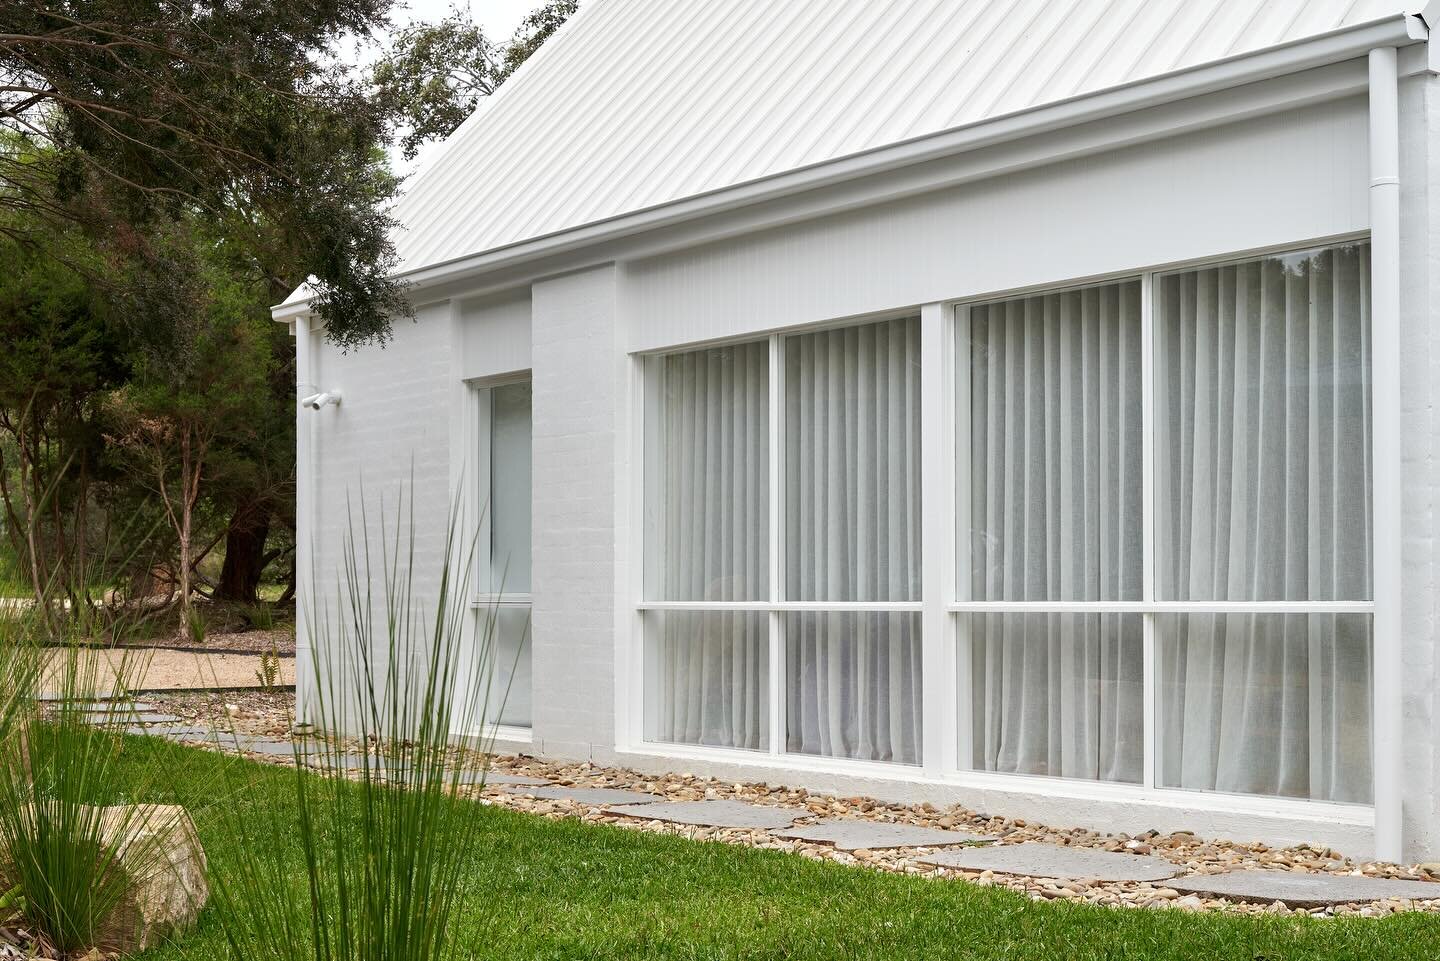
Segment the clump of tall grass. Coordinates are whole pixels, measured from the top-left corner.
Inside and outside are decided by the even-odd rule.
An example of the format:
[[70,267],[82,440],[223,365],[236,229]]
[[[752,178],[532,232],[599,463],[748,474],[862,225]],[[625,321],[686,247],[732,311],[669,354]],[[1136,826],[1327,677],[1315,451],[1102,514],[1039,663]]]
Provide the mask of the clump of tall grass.
[[0,657],[6,677],[0,723],[0,882],[12,909],[61,956],[78,955],[96,947],[109,951],[131,947],[126,932],[109,924],[131,888],[167,866],[157,842],[132,840],[150,834],[146,820],[155,809],[134,805],[136,791],[144,792],[144,775],[133,763],[121,765],[124,743],[119,734],[129,720],[128,710],[119,708],[97,715],[89,709],[92,702],[122,703],[140,669],[139,658],[126,654],[109,655],[73,637],[61,644],[41,644],[38,639],[54,629],[24,616],[8,619],[0,634]]
[[[478,761],[465,761],[451,745],[459,736],[472,734],[487,715],[493,627],[468,628],[471,545],[463,542],[452,519],[442,560],[432,579],[417,579],[414,519],[402,498],[393,521],[383,506],[373,526],[363,507],[351,520],[333,590],[317,601],[315,589],[302,593],[316,679],[300,678],[305,722],[333,736],[318,757],[296,754],[293,785],[300,831],[292,838],[277,838],[267,825],[237,815],[230,828],[240,837],[241,862],[213,879],[216,912],[233,959],[283,961],[441,961],[474,952],[454,943],[450,925],[457,906],[476,895],[468,868],[478,851],[481,825],[475,806],[456,789],[483,776]],[[294,879],[292,857],[298,852],[305,866],[302,880]]]

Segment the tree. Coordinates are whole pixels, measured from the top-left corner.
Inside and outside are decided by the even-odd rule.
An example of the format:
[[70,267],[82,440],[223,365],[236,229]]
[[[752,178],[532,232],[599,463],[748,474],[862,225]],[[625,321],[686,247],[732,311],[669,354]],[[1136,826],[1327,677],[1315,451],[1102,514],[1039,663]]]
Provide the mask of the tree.
[[[329,50],[342,37],[386,26],[389,0],[204,0],[186,5],[149,0],[12,0],[0,6],[0,127],[12,135],[0,142],[0,212],[27,212],[84,223],[102,237],[121,229],[139,243],[155,224],[200,213],[216,219],[262,217],[273,231],[307,241],[295,247],[294,274],[314,277],[315,305],[331,340],[345,348],[388,339],[391,318],[408,314],[402,288],[391,276],[395,261],[386,206],[396,190],[394,180],[375,176],[376,147],[383,141],[387,121],[356,78],[330,64]],[[12,217],[0,227],[22,242],[35,240],[25,235]]]
[[82,606],[91,571],[91,506],[93,485],[104,477],[101,398],[129,375],[123,334],[109,300],[73,263],[97,272],[104,268],[96,253],[73,228],[53,223],[43,249],[0,235],[0,331],[0,457],[0,495],[5,529],[27,584],[47,617],[56,596],[67,596],[75,610]]
[[578,8],[578,0],[552,0],[529,14],[507,43],[494,44],[466,12],[456,9],[438,23],[413,24],[400,31],[390,52],[374,67],[376,102],[405,129],[399,138],[405,158],[411,160],[425,143],[449,136],[476,108],[482,98],[492,95]]
[[235,470],[236,452],[252,439],[269,398],[264,386],[271,358],[269,319],[256,309],[256,288],[213,262],[215,244],[201,226],[192,224],[168,238],[174,250],[172,284],[161,302],[150,307],[161,311],[170,329],[164,352],[142,348],[129,383],[112,394],[112,447],[139,484],[156,494],[176,543],[175,575],[182,627],[188,629],[198,552],[197,512],[209,485]]

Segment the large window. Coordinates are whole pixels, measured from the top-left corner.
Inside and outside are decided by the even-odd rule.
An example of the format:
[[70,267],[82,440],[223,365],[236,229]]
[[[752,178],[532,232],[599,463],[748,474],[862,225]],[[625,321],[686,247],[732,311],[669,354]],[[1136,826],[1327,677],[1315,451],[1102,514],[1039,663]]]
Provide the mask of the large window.
[[646,426],[646,737],[651,740],[911,763],[919,760],[921,695],[918,608],[920,579],[919,416],[920,359],[918,319],[909,318],[649,358]]
[[480,386],[475,389],[478,427],[476,477],[480,535],[476,551],[476,637],[489,640],[489,694],[486,707],[490,723],[527,728],[531,725],[531,656],[530,652],[532,495],[531,478],[531,385],[528,379]]
[[935,775],[973,771],[1347,802],[1370,801],[1372,605],[1368,244],[1354,243],[943,308],[910,317],[645,358],[644,737],[650,741],[923,765]]

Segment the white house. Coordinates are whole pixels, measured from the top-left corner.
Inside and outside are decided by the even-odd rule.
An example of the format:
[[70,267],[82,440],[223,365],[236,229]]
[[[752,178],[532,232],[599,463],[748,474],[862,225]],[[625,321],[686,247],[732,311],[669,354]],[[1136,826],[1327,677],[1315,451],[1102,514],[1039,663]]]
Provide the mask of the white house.
[[325,345],[301,293],[274,311],[296,331],[300,392],[339,391],[344,403],[298,411],[302,563],[324,573],[339,563],[347,490],[414,483],[422,559],[440,559],[450,503],[464,503],[486,549],[473,590],[476,617],[500,603],[506,666],[532,623],[499,729],[503,749],[969,807],[1057,824],[1325,843],[1348,853],[1411,861],[1440,859],[1440,461],[1440,327],[1440,49],[1426,40],[1440,13],[1379,0],[593,0],[452,137],[399,204],[401,269],[417,309],[387,347],[344,354]]

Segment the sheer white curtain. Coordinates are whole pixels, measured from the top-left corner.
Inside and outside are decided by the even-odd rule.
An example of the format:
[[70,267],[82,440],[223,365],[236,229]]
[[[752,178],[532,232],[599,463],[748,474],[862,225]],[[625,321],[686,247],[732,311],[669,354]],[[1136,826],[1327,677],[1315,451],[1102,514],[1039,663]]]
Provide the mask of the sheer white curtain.
[[[785,451],[786,599],[801,601],[908,601],[920,598],[920,336],[918,319],[909,318],[788,337],[785,346]],[[787,747],[795,752],[912,763],[919,761],[921,726],[921,648],[918,616],[902,613],[805,613],[786,616]]]
[[[1157,281],[1157,415],[1161,429],[1158,447],[1157,573],[1161,600],[1370,600],[1370,518],[1369,245],[1355,244],[1164,276]],[[1296,614],[1165,617],[1157,620],[1162,656],[1161,774],[1163,783],[1180,787],[1351,801],[1370,799],[1370,616]]]
[[[655,397],[647,429],[647,594],[651,599],[679,601],[765,601],[769,593],[768,341],[655,357],[651,373]],[[768,625],[766,616],[740,612],[659,612],[648,615],[649,654],[648,737],[662,741],[757,749],[768,746]]]
[[[1138,601],[1142,595],[1142,393],[1140,285],[1126,282],[973,306],[958,360],[969,372],[968,413],[960,418],[960,469],[970,471],[969,498],[959,504],[960,545],[969,547],[969,598],[994,601]],[[972,656],[973,766],[980,770],[1138,782],[1143,764],[1143,624],[1138,615],[980,614],[968,618]]]
[[491,528],[490,591],[506,603],[481,609],[482,628],[491,630],[496,669],[491,682],[491,714],[498,723],[527,728],[532,722],[530,604],[510,604],[506,599],[531,592],[532,530],[532,384],[528,381],[489,388],[490,495],[488,506]]

